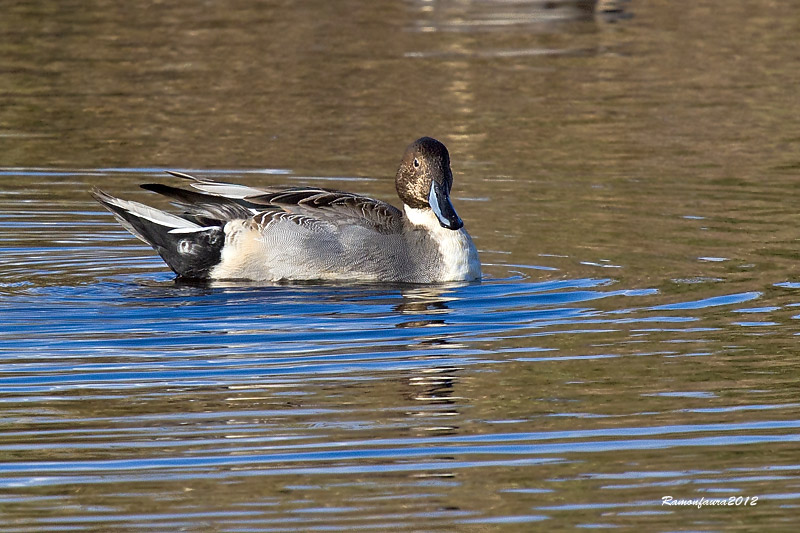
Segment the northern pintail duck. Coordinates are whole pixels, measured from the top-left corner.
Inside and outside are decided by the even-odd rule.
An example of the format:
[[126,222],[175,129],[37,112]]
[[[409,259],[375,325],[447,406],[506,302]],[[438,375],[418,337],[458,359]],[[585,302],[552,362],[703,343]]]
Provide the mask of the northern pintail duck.
[[191,190],[160,184],[144,184],[142,188],[164,195],[185,211],[176,215],[135,202],[116,198],[97,189],[92,191],[94,198],[110,211],[128,231],[154,248],[172,270],[180,277],[195,279],[232,279],[266,281],[295,280],[337,280],[422,283],[475,280],[481,276],[478,252],[449,199],[453,178],[447,149],[440,141],[424,136],[411,144],[405,152],[396,175],[396,191],[404,205],[402,211],[387,203],[357,194],[320,188],[259,188],[211,181],[176,172],[169,173],[191,181]]

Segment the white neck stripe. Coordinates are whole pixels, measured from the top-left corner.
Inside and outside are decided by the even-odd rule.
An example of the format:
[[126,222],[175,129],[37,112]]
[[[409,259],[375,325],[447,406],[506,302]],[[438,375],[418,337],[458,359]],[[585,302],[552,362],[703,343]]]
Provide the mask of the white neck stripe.
[[423,208],[419,209],[404,205],[404,209],[406,216],[411,223],[418,226],[422,226],[432,231],[442,227],[441,226],[433,210],[429,208]]

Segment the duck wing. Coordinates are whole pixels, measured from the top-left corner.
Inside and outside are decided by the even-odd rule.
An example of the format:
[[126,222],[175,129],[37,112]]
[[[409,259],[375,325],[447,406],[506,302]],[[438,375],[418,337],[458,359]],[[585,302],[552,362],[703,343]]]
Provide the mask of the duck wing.
[[256,205],[275,206],[289,213],[310,217],[335,225],[359,225],[384,234],[400,233],[403,228],[403,216],[400,210],[388,203],[353,193],[319,188],[290,188],[286,189],[266,189],[266,192],[257,196],[249,196],[244,199]]
[[196,192],[169,186],[148,184],[144,188],[167,196],[190,212],[199,212],[207,217],[228,220],[234,218],[248,218],[270,208],[279,209],[309,223],[311,219],[335,226],[348,225],[358,225],[383,234],[400,233],[403,229],[403,216],[400,210],[388,203],[361,195],[342,191],[311,187],[273,188],[257,188],[202,179],[183,173],[168,171],[171,175],[192,181],[191,186],[201,192]]
[[219,221],[221,225],[225,221],[239,219],[246,219],[258,213],[261,209],[244,200],[223,197],[160,184],[143,184],[139,186],[146,190],[158,193],[170,199],[172,203],[185,210],[183,216],[188,219],[205,224],[212,220]]

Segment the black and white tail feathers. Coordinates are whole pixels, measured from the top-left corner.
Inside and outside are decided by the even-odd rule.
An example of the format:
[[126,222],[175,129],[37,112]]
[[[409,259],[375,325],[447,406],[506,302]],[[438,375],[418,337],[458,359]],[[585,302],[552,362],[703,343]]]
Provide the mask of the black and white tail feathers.
[[[98,189],[94,189],[91,194],[99,202],[112,213],[123,226],[134,235],[154,248],[172,270],[181,277],[196,279],[206,279],[211,269],[219,263],[225,238],[223,229],[226,219],[235,218],[246,218],[250,212],[241,206],[231,207],[225,199],[210,198],[203,194],[184,191],[190,195],[204,196],[203,201],[216,207],[216,211],[211,205],[180,217],[133,201],[123,200],[112,196]],[[199,201],[200,198],[175,198],[179,189],[165,186],[153,185],[144,188],[165,194],[180,204]],[[224,214],[228,216],[215,217]]]

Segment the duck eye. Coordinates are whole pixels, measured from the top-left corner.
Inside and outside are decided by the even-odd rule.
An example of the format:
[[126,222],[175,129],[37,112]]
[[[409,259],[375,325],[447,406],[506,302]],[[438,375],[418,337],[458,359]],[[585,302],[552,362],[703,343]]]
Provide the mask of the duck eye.
[[417,168],[420,166],[419,160],[416,157],[413,162],[414,167]]

